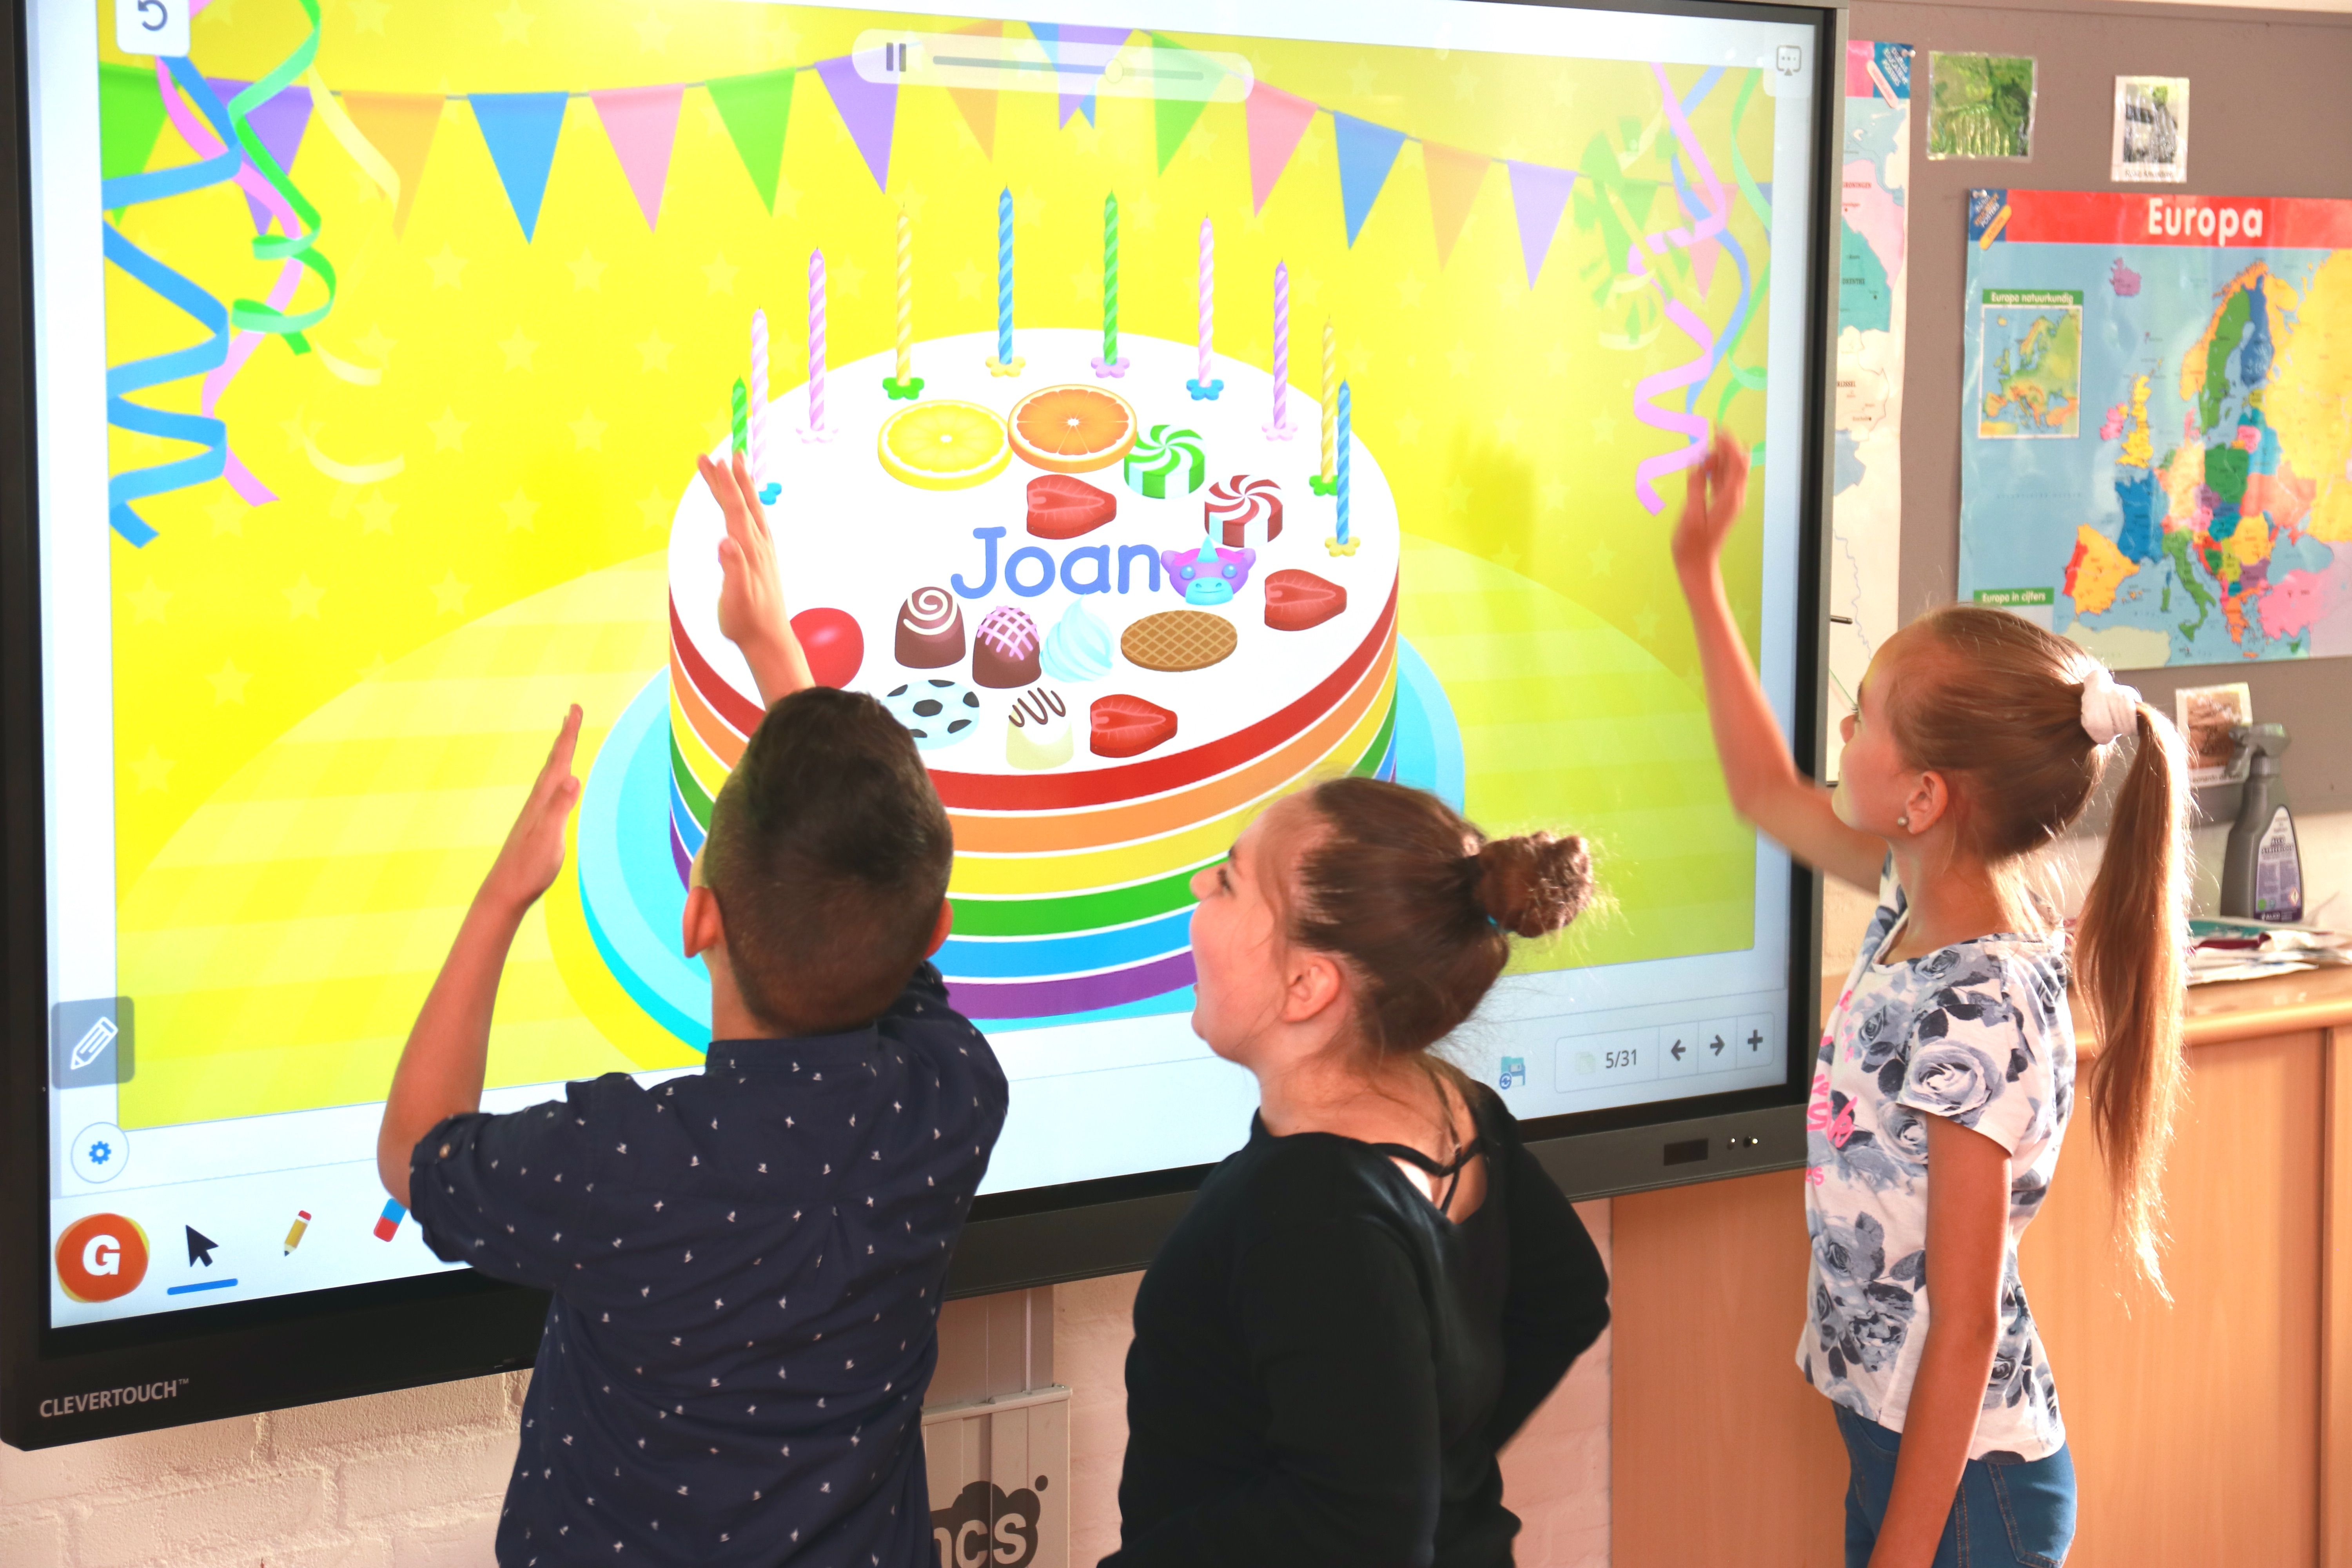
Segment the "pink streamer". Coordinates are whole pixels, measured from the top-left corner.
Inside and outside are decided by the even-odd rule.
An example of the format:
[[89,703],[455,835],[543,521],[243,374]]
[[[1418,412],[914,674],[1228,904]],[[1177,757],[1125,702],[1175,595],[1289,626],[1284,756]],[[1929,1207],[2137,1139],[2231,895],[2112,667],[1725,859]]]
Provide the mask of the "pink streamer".
[[[155,63],[160,97],[175,129],[200,157],[216,156],[225,144],[183,99],[160,57]],[[219,399],[267,334],[242,331],[234,333],[225,362],[207,373],[202,384],[201,413],[212,416]],[[237,170],[236,183],[269,211],[286,235],[297,233],[297,219],[281,195],[246,163]],[[230,446],[226,454],[225,477],[243,500],[255,506],[278,498],[248,469]],[[303,269],[299,262],[289,260],[284,264],[267,298],[273,308],[282,310],[294,295]],[[190,12],[201,10],[204,0]]]
[[[1663,513],[1665,502],[1655,488],[1655,479],[1694,467],[1706,452],[1709,422],[1696,412],[1676,412],[1654,402],[1659,395],[1706,382],[1716,365],[1715,333],[1699,316],[1661,290],[1665,316],[1692,340],[1698,353],[1684,363],[1643,378],[1634,388],[1633,413],[1640,423],[1685,437],[1685,444],[1675,450],[1642,460],[1637,466],[1635,489],[1640,503],[1654,516]],[[1661,66],[1654,63],[1653,69],[1661,89],[1667,121],[1685,154],[1702,176],[1708,211],[1696,226],[1683,225],[1654,232],[1628,248],[1627,272],[1656,287],[1656,279],[1642,252],[1662,257],[1670,249],[1706,246],[1727,228],[1727,203],[1723,186],[1692,130],[1679,99]]]

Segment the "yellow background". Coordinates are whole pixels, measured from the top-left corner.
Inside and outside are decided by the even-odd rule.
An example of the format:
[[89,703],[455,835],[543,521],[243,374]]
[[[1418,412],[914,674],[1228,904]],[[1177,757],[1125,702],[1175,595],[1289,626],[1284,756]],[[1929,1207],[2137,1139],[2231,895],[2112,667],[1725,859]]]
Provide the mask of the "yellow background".
[[[126,1092],[125,1125],[373,1098],[520,788],[570,696],[591,697],[592,741],[661,661],[658,556],[694,452],[720,437],[753,307],[770,310],[777,392],[798,383],[807,253],[826,252],[835,364],[888,346],[894,216],[902,200],[914,217],[919,340],[992,324],[995,193],[1014,192],[1023,325],[1098,325],[1102,195],[1121,198],[1123,330],[1189,340],[1198,218],[1218,219],[1218,353],[1268,365],[1274,263],[1292,268],[1293,384],[1315,390],[1320,321],[1336,320],[1358,434],[1391,478],[1408,536],[1404,629],[1448,685],[1470,758],[1470,813],[1493,831],[1549,825],[1593,834],[1614,908],[1538,966],[1746,947],[1751,939],[1753,841],[1724,803],[1665,546],[1673,513],[1653,519],[1633,500],[1634,463],[1679,442],[1633,420],[1633,383],[1691,355],[1673,327],[1633,353],[1602,346],[1639,300],[1609,290],[1622,265],[1570,210],[1530,291],[1505,168],[1490,165],[1454,251],[1439,265],[1420,146],[1408,141],[1352,249],[1345,241],[1331,118],[1318,114],[1261,214],[1252,215],[1244,107],[1211,104],[1162,174],[1148,101],[1108,100],[1062,127],[1052,94],[1001,94],[992,157],[943,90],[900,91],[887,192],[877,189],[814,72],[796,80],[779,200],[767,213],[705,91],[687,91],[657,226],[649,231],[591,103],[571,101],[532,241],[526,243],[467,104],[448,103],[405,226],[314,115],[290,173],[317,205],[342,289],[316,342],[383,379],[362,387],[266,342],[220,404],[235,449],[281,500],[249,508],[219,481],[139,503],[159,538],[113,545],[121,987],[142,999],[141,1086]],[[464,93],[681,83],[832,58],[889,15],[718,4],[479,4],[329,0],[318,69],[333,89]],[[1261,81],[1422,138],[1566,168],[1620,154],[1631,178],[1667,177],[1656,82],[1646,66],[1187,37],[1181,42],[1247,55]],[[558,909],[551,946],[526,945],[502,999],[493,1081],[529,1081],[683,1055],[588,1025]],[[222,299],[266,294],[277,265],[253,260],[245,198],[226,184],[125,213],[127,236]],[[194,59],[209,77],[253,79],[299,43],[305,24],[286,0],[218,0],[194,22]],[[187,320],[110,268],[106,358],[115,363],[187,342]],[[1670,258],[1663,275],[1719,331],[1738,289],[1727,258],[1706,292]],[[1727,187],[1735,69],[1693,116]],[[1755,528],[1739,533],[1727,572],[1752,642],[1759,552]],[[305,440],[340,463],[404,462],[382,485],[343,486],[310,467]],[[1771,101],[1757,93],[1738,131],[1749,167],[1769,168]],[[112,471],[164,461],[184,447],[110,433]],[[460,728],[440,721],[476,678],[501,694]],[[1766,237],[1733,194],[1733,231],[1760,269]],[[1760,440],[1763,397],[1730,402],[1734,428]],[[193,410],[194,380],[142,398]],[[150,167],[192,156],[167,126]],[[1763,362],[1760,318],[1737,357]]]

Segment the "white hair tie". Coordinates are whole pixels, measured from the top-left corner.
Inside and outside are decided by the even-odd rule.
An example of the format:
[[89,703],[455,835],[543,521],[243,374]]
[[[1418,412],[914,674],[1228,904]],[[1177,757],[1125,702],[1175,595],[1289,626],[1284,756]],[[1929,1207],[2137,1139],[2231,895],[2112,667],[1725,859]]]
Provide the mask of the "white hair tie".
[[2136,730],[2140,694],[2136,689],[2116,683],[2110,671],[2103,665],[2095,665],[2092,673],[2082,684],[2081,723],[2095,745],[2105,746]]

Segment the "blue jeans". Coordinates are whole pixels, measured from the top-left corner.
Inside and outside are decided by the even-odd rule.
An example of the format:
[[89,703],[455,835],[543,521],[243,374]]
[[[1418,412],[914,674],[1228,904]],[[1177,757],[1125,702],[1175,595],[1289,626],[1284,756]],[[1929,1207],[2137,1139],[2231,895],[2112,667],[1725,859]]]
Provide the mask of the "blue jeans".
[[[1935,1568],[2061,1568],[2075,1531],[2076,1489],[2070,1451],[2064,1447],[2039,1461],[1993,1458],[1969,1460],[1934,1562]],[[1902,1435],[1866,1420],[1840,1405],[1832,1407],[1850,1457],[1851,1478],[1846,1504],[1846,1568],[1866,1568],[1890,1500]]]

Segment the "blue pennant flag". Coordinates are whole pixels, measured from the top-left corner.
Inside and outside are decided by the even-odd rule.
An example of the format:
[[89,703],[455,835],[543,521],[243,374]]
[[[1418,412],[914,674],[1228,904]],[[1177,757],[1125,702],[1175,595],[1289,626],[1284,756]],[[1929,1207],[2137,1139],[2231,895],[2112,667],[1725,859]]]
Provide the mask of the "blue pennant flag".
[[569,95],[564,91],[529,93],[475,93],[468,98],[489,153],[528,243],[533,236]]
[[1384,186],[1405,138],[1404,132],[1334,111],[1335,134],[1348,245],[1353,246],[1370,212]]

